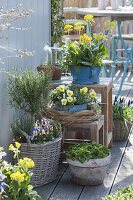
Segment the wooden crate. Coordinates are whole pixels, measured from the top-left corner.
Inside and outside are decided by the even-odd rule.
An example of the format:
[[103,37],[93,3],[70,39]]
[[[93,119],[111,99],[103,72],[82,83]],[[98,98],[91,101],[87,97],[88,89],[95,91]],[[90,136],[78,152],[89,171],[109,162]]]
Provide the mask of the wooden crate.
[[69,144],[73,144],[84,141],[90,142],[88,141],[95,141],[97,143],[105,145],[104,144],[104,117],[102,114],[98,120],[86,123],[74,124],[72,124],[68,127],[66,127],[64,128],[63,141],[65,149]]

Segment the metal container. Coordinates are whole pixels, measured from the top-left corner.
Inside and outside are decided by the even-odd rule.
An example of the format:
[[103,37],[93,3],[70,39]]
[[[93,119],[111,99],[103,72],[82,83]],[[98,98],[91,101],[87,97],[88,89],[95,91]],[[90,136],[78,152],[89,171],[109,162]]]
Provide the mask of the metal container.
[[111,155],[108,155],[110,156],[100,159],[92,159],[87,162],[87,161],[83,163],[83,164],[77,161],[72,161],[74,160],[67,159],[67,161],[69,164],[70,169],[72,177],[72,179],[75,184],[82,185],[99,185],[103,183],[104,177],[105,177],[107,168],[111,160]]

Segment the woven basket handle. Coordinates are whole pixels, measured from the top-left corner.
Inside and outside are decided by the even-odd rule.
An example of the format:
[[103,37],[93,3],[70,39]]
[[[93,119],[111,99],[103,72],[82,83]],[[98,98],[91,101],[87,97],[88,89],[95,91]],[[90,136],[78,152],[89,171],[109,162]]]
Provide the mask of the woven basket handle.
[[21,134],[25,137],[28,144],[28,146],[32,147],[31,146],[31,142],[28,135],[25,131],[21,130],[19,130]]

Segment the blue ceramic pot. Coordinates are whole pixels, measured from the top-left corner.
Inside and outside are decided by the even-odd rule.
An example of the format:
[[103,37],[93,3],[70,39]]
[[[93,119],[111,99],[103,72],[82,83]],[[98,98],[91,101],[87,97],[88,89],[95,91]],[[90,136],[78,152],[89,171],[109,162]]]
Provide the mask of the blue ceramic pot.
[[61,111],[74,112],[78,112],[82,110],[87,110],[87,104],[83,104],[79,105],[67,106],[54,106],[54,109]]
[[95,84],[99,83],[99,79],[101,68],[102,67],[96,67],[80,66],[82,67],[78,66],[71,66],[70,69],[71,73],[73,77],[73,83],[76,84]]

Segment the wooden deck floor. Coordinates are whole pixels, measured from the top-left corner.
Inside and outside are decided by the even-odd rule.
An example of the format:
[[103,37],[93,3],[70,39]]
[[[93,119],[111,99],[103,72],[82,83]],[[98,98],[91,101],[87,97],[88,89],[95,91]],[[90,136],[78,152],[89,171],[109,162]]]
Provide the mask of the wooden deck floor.
[[[58,175],[56,181],[54,182],[41,187],[37,188],[37,190],[44,200],[100,200],[111,192],[115,192],[119,187],[127,186],[131,184],[133,184],[133,128],[129,136],[128,140],[123,142],[118,142],[113,144],[113,148],[111,150],[112,154],[112,158],[111,163],[107,172],[106,177],[103,184],[99,186],[87,187],[76,185],[72,183],[71,178],[70,172],[67,166],[67,164],[64,164],[60,167]],[[129,72],[129,73],[126,80],[124,84],[120,95],[124,97],[128,100],[129,99],[133,99],[133,73]],[[122,71],[118,70],[114,79],[113,93],[113,97],[116,94],[120,81]]]

